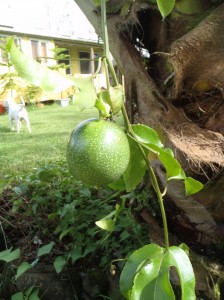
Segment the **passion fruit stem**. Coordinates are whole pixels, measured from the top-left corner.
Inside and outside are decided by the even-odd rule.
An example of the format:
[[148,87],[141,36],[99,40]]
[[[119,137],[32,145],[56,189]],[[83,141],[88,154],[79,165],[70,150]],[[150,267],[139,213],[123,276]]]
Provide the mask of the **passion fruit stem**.
[[150,164],[149,160],[145,157],[145,153],[142,146],[140,145],[138,145],[143,155],[146,162],[149,173],[153,187],[157,195],[161,213],[163,223],[164,231],[164,237],[165,249],[168,250],[169,248],[169,237],[167,221],[165,210],[163,202],[163,197],[159,187],[159,185],[153,169]]
[[[161,192],[159,186],[158,182],[152,167],[151,167],[149,159],[147,157],[143,148],[145,146],[141,144],[138,140],[133,130],[128,117],[124,103],[123,102],[122,108],[122,112],[127,133],[130,137],[134,139],[140,149],[147,166],[147,167],[153,187],[157,195],[158,200],[160,208],[163,223],[164,231],[164,235],[165,249],[168,250],[169,246],[169,236],[168,231],[167,220],[164,206],[163,201],[163,197],[164,193]],[[104,56],[103,60],[105,64],[106,75],[107,81],[107,88],[110,84],[109,81],[109,77],[108,68],[115,85],[119,84],[111,59],[109,47],[109,43],[107,27],[106,12],[106,0],[101,0],[101,18],[102,32],[104,43]]]

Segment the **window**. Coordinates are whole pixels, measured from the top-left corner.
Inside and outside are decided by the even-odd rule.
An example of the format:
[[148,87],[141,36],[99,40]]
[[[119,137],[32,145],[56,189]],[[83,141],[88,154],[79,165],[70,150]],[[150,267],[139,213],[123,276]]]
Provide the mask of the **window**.
[[100,55],[98,53],[94,53],[93,56],[93,60],[91,60],[91,56],[90,52],[86,52],[82,51],[83,52],[79,52],[80,68],[80,73],[83,74],[93,74],[96,70],[98,66],[98,59]]
[[88,74],[92,73],[90,72],[91,68],[89,67],[91,67],[90,60],[90,53],[88,52],[79,52],[80,66],[80,73],[83,74]]
[[41,44],[41,52],[42,58],[44,63],[47,63],[47,44],[44,42],[39,43]]
[[21,39],[19,38],[14,38],[15,45],[21,50]]
[[33,41],[32,39],[31,43],[32,55],[33,59],[37,60],[39,55],[38,54],[38,43],[39,45],[38,41]]
[[59,59],[58,60],[58,64],[63,66],[65,68],[66,74],[71,74],[70,58],[70,55],[69,50],[65,50],[60,52],[60,56],[63,58]]
[[31,40],[31,45],[32,55],[33,59],[34,59],[40,62],[46,63],[48,62],[47,55],[47,43],[42,41],[35,40]]

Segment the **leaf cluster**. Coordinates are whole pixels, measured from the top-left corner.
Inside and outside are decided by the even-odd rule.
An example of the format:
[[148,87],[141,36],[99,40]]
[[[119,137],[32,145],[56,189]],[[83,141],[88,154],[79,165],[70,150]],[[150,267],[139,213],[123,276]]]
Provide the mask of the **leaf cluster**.
[[[60,273],[62,269],[70,265],[75,264],[80,268],[86,272],[86,269],[96,266],[108,270],[112,259],[120,258],[121,253],[127,255],[131,253],[133,247],[144,245],[147,241],[147,235],[131,216],[131,210],[127,207],[123,207],[117,216],[118,221],[113,227],[113,232],[108,236],[106,232],[98,229],[95,222],[111,212],[116,205],[120,205],[119,199],[110,188],[106,188],[98,189],[94,187],[85,186],[81,183],[73,180],[67,169],[65,161],[46,164],[38,168],[33,173],[15,179],[11,185],[10,198],[7,202],[8,204],[8,210],[4,211],[5,221],[3,225],[7,240],[8,245],[12,247],[0,253],[0,261],[9,262],[19,259],[20,262],[16,270],[14,279],[17,280],[23,273],[27,271],[40,261],[46,261],[52,260],[56,272]],[[27,243],[24,248],[13,250],[13,247],[25,234]],[[3,213],[3,207],[0,212]]]
[[151,245],[146,245],[132,253],[133,254],[129,257],[120,277],[120,285],[122,294],[126,299],[135,300],[151,299],[154,300],[176,300],[175,295],[170,280],[170,271],[173,267],[179,276],[182,293],[182,300],[195,300],[195,294],[194,290],[195,286],[195,281],[194,274],[188,255],[188,249],[186,245],[174,246],[171,247],[167,250],[155,244],[149,244]]

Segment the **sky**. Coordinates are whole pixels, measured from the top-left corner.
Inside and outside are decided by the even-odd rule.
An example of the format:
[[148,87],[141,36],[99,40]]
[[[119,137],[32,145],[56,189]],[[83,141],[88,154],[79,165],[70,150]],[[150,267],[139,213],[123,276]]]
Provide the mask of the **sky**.
[[0,25],[8,26],[12,26],[14,31],[20,31],[25,33],[46,34],[46,35],[69,38],[76,38],[97,40],[97,36],[93,28],[90,24],[87,19],[73,0],[5,0],[1,2],[0,19]]

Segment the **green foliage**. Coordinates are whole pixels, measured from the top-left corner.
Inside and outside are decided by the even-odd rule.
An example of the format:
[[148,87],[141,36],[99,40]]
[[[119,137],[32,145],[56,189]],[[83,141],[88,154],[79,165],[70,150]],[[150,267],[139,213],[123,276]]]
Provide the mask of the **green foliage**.
[[103,118],[108,118],[112,116],[110,115],[117,115],[121,110],[124,100],[123,88],[121,85],[117,85],[114,87],[110,86],[109,88],[105,90],[101,90],[96,101],[95,106],[99,111],[100,117]]
[[111,86],[107,89],[109,90],[102,90],[99,95],[99,100],[101,104],[101,107],[99,104],[97,108],[99,109],[102,114],[102,117],[110,117],[110,113],[111,114],[115,115],[119,113],[123,104],[124,101],[123,88],[121,85],[118,85],[114,87]]
[[101,90],[98,95],[98,97],[95,104],[95,107],[98,109],[100,117],[103,118],[109,118],[111,115],[111,108],[109,104],[108,103],[108,91],[106,90]]
[[50,50],[53,54],[53,58],[57,63],[56,65],[51,67],[49,67],[53,70],[57,70],[61,68],[63,69],[70,68],[71,66],[64,63],[58,63],[59,62],[57,61],[64,60],[69,60],[69,55],[64,53],[67,49],[65,48],[60,47],[56,46],[56,47]]
[[130,159],[129,164],[126,170],[123,175],[123,177],[125,184],[126,191],[129,192],[135,188],[142,180],[147,169],[146,163],[142,154],[136,142],[129,138],[130,152]]
[[116,222],[118,219],[121,212],[125,209],[126,197],[122,197],[121,200],[122,198],[121,204],[116,204],[115,209],[115,210],[111,212],[106,216],[104,217],[100,220],[94,223],[102,229],[106,230],[110,232],[113,232],[115,228]]
[[128,258],[120,278],[120,285],[122,294],[126,299],[135,300],[147,299],[158,300],[174,300],[175,296],[170,281],[170,268],[174,267],[179,275],[182,292],[182,300],[192,300],[196,299],[194,290],[195,282],[194,273],[189,259],[185,251],[181,247],[173,246],[166,250],[154,244],[149,245],[146,245],[136,251]]
[[6,49],[8,52],[10,57],[10,61],[20,76],[31,84],[38,86],[45,91],[50,92],[59,92],[64,90],[71,86],[75,85],[74,81],[70,79],[59,74],[58,72],[51,70],[45,66],[44,66],[30,58],[24,54],[18,49],[14,43],[14,38],[9,38],[6,44]]
[[28,262],[23,262],[18,266],[16,274],[15,279],[16,280],[24,273],[32,267]]
[[[80,259],[84,260],[86,267],[90,267],[95,263],[99,264],[102,268],[109,268],[110,260],[118,258],[121,249],[127,256],[135,245],[143,245],[147,240],[147,235],[143,235],[141,226],[137,225],[131,215],[130,209],[124,207],[127,200],[119,200],[112,190],[108,188],[99,189],[86,186],[79,182],[74,180],[68,171],[66,163],[63,161],[60,162],[51,163],[42,166],[29,175],[23,176],[19,178],[12,185],[14,192],[11,197],[10,203],[11,209],[10,213],[5,216],[6,221],[3,225],[8,238],[16,233],[18,239],[25,234],[27,239],[31,243],[28,247],[32,247],[32,255],[28,253],[22,253],[24,262],[19,265],[16,275],[16,279],[33,266],[45,256],[53,256],[55,270],[58,273],[67,265],[76,263]],[[107,233],[99,230],[95,223],[109,214],[113,215],[114,229],[107,239]],[[15,253],[8,249],[7,251],[2,253],[2,259],[9,261],[8,255],[11,259],[20,257],[17,249]],[[38,241],[44,244],[40,247],[39,242],[32,244],[33,237],[38,234]],[[20,232],[16,222],[22,221],[23,225],[22,232]],[[12,230],[11,224],[18,228]],[[32,230],[30,226],[30,220],[32,220]],[[20,201],[25,198],[27,201]],[[115,212],[111,213],[114,209],[115,205]],[[56,254],[60,251],[61,255]],[[133,193],[131,198],[135,197]]]
[[57,256],[54,262],[54,267],[57,274],[60,273],[65,266],[67,262],[65,258],[62,256]]
[[169,15],[172,11],[175,5],[175,0],[168,0],[170,1],[164,0],[157,0],[157,4],[160,12],[163,18],[164,18]]
[[146,163],[145,163],[143,158],[143,154],[140,150],[139,145],[141,145],[145,152],[147,157],[150,152],[155,154],[165,167],[166,171],[167,182],[171,180],[183,180],[185,185],[186,195],[191,195],[199,191],[204,187],[201,183],[194,179],[186,176],[184,171],[179,163],[174,157],[172,150],[164,147],[157,134],[153,129],[147,126],[140,124],[132,125],[133,134],[132,142],[130,142],[131,150],[131,157],[129,165],[127,169],[124,174],[124,179],[127,190],[129,191],[137,186],[141,181],[147,169]]
[[175,6],[176,0],[148,0],[149,2],[153,4],[157,4],[157,6],[163,18],[163,19],[169,15],[173,10]]
[[38,249],[37,257],[41,257],[42,256],[50,253],[55,243],[51,241],[51,242],[46,245],[45,245]]
[[78,90],[75,96],[75,100],[74,104],[82,111],[82,110],[87,109],[94,107],[94,106],[96,102],[97,96],[95,87],[93,83],[93,78],[94,77],[90,76],[86,78],[76,78],[75,83],[76,81],[76,86],[78,89]]
[[40,300],[39,295],[38,297],[39,290],[34,288],[35,287],[30,287],[27,291],[23,292],[19,292],[14,294],[11,298],[11,300]]
[[40,99],[40,98],[42,91],[40,87],[33,85],[28,85],[23,92],[24,97],[26,100],[26,101],[30,103],[30,102],[34,102],[34,101],[38,102]]
[[7,262],[7,263],[12,261],[18,259],[20,255],[20,250],[18,249],[12,250],[12,248],[5,250],[0,252],[0,260]]

